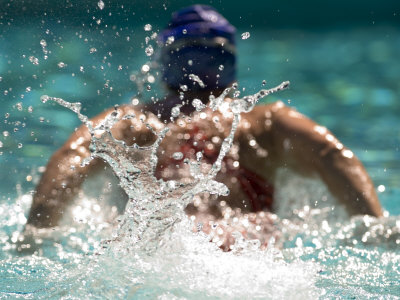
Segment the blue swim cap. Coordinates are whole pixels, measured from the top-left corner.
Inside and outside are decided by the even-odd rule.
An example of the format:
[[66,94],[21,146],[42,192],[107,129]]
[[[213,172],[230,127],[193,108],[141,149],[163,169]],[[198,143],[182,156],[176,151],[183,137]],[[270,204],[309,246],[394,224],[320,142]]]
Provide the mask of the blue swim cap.
[[[236,80],[235,32],[235,28],[220,14],[214,8],[204,5],[194,5],[182,9],[174,13],[168,27],[158,36],[163,46],[159,60],[161,65],[163,80],[170,88],[177,89],[182,85],[186,85],[192,90],[198,90],[202,89],[210,90],[227,87]],[[189,79],[190,74],[197,75],[205,84],[204,89]]]

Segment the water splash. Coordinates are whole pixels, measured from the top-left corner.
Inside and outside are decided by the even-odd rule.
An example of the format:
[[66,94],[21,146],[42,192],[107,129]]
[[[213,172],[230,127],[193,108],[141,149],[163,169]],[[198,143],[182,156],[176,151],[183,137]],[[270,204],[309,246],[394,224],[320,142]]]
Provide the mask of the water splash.
[[[190,173],[194,180],[190,183],[185,183],[172,180],[165,181],[155,177],[155,170],[158,162],[157,151],[160,144],[169,130],[167,125],[158,132],[153,129],[150,124],[146,123],[147,128],[151,130],[156,138],[155,142],[149,146],[140,146],[136,144],[129,146],[122,141],[116,139],[112,136],[111,128],[122,119],[128,119],[135,116],[120,116],[120,112],[117,108],[98,124],[94,127],[89,118],[81,113],[81,104],[68,102],[62,99],[45,95],[41,97],[42,102],[53,101],[71,110],[77,115],[81,122],[87,126],[91,137],[90,149],[91,153],[90,157],[84,160],[81,164],[88,164],[93,158],[100,158],[109,164],[120,181],[120,185],[129,197],[129,201],[123,218],[119,225],[117,236],[121,247],[112,247],[126,251],[134,246],[146,251],[151,252],[157,248],[160,242],[160,238],[176,223],[185,218],[184,209],[192,200],[195,195],[206,192],[219,195],[229,195],[229,190],[225,185],[215,180],[216,175],[220,171],[223,159],[232,147],[234,135],[240,122],[240,113],[251,111],[259,99],[277,91],[287,88],[290,82],[284,82],[278,86],[269,90],[263,90],[253,95],[231,101],[229,105],[233,113],[233,119],[229,135],[224,139],[217,159],[208,172],[203,173],[200,167],[201,156],[197,155],[197,160],[192,161],[186,160],[190,168]],[[227,88],[221,95],[216,98],[211,96],[209,107],[214,111],[224,104],[225,99],[231,88]]]

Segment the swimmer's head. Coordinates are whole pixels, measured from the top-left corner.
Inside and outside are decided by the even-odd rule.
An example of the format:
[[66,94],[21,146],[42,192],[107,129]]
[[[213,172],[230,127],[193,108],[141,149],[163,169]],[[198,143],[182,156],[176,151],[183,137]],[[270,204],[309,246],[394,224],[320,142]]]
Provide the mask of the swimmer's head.
[[[160,35],[160,41],[163,45],[159,59],[162,73],[162,80],[166,83],[167,87],[173,90],[178,90],[181,86],[186,85],[190,91],[212,91],[226,88],[236,80],[236,58],[235,54],[236,50],[234,37],[235,29],[229,22],[212,7],[204,5],[194,5],[182,9],[174,13],[168,26]],[[204,83],[203,87],[189,78],[190,73],[196,75]]]

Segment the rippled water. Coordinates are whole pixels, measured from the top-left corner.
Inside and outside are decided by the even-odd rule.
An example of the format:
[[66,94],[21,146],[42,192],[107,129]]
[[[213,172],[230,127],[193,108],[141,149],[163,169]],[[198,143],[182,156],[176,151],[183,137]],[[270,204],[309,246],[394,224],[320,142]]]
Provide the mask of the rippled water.
[[[137,91],[130,78],[148,60],[143,46],[147,31],[142,27],[134,29],[103,28],[103,34],[98,29],[76,28],[46,22],[39,26],[4,26],[0,36],[0,91],[1,95],[0,162],[2,167],[0,187],[0,294],[2,298],[101,298],[158,299],[247,298],[297,299],[334,298],[374,298],[397,299],[400,294],[400,191],[398,184],[400,178],[399,151],[400,134],[399,107],[396,101],[399,92],[398,79],[400,42],[398,29],[385,27],[372,30],[355,29],[308,33],[291,31],[269,32],[245,29],[238,31],[241,88],[245,87],[244,95],[260,89],[265,78],[269,86],[288,79],[293,83],[290,90],[277,96],[329,128],[362,159],[374,180],[388,216],[378,219],[363,217],[347,218],[333,200],[320,182],[284,172],[277,179],[279,201],[290,203],[291,210],[278,210],[273,220],[283,235],[273,246],[262,252],[245,243],[230,253],[222,252],[202,234],[193,234],[188,220],[184,219],[162,237],[162,246],[149,255],[146,251],[125,252],[116,243],[104,250],[102,241],[115,238],[115,229],[103,220],[110,217],[111,208],[98,201],[100,195],[91,193],[103,180],[98,178],[86,183],[86,192],[76,200],[81,213],[72,227],[66,223],[55,230],[40,230],[37,251],[34,255],[17,254],[15,243],[25,223],[31,200],[30,194],[42,171],[42,167],[53,152],[79,124],[76,115],[59,106],[40,103],[40,96],[47,94],[83,103],[84,113],[91,116],[116,103],[127,103]],[[117,192],[99,189],[103,200],[114,199]],[[248,31],[251,35],[242,41],[239,34]],[[148,92],[148,98],[158,93],[155,88]]]

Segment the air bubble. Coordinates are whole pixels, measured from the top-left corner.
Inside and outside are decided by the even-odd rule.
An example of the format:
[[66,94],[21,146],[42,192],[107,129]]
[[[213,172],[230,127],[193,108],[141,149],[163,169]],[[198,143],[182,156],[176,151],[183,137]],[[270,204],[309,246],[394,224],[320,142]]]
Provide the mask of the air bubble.
[[222,71],[224,70],[224,65],[219,65],[219,70]]
[[22,143],[18,143],[17,147],[19,148],[19,149],[23,147],[23,144]]
[[151,24],[147,24],[144,26],[144,30],[147,31],[151,31],[152,29],[152,25]]
[[93,47],[92,48],[91,47],[89,51],[91,54],[97,52],[97,49]]
[[66,65],[64,62],[60,62],[57,64],[59,68],[63,68],[67,66]]

